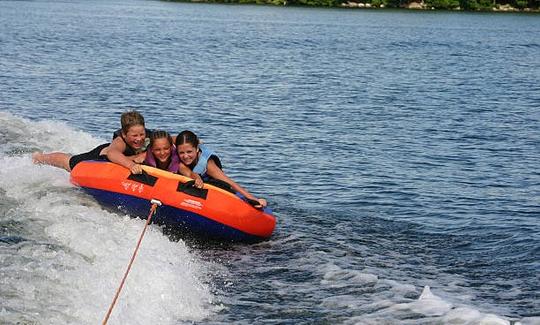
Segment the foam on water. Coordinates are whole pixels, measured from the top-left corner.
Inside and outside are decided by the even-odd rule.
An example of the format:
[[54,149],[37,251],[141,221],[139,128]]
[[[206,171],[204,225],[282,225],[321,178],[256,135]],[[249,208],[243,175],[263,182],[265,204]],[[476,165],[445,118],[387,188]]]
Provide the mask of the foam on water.
[[428,316],[440,316],[445,314],[449,312],[452,308],[452,304],[437,296],[432,293],[429,286],[425,286],[420,296],[417,301],[411,303],[405,304],[396,305],[395,307],[399,309],[403,307],[411,309],[414,312],[422,314]]
[[[96,202],[69,183],[69,174],[57,168],[33,165],[29,154],[15,154],[23,145],[16,137],[33,134],[36,146],[42,142],[44,149],[60,147],[67,151],[80,152],[100,142],[87,134],[77,132],[60,123],[42,122],[36,123],[7,116],[2,113],[0,117],[13,145],[10,150],[12,154],[0,158],[1,235],[0,264],[0,281],[2,289],[1,318],[8,323],[29,322],[95,324],[103,319],[123,275],[144,225],[143,221],[103,210]],[[214,297],[207,272],[209,262],[204,262],[181,241],[171,242],[156,226],[151,226],[145,236],[135,262],[111,317],[111,323],[136,324],[165,324],[204,319],[216,309],[213,305]],[[61,145],[63,137],[71,140]]]
[[[381,278],[377,275],[351,270],[343,269],[335,265],[331,264],[326,266],[321,282],[322,289],[353,287],[358,287],[353,292],[334,296],[324,299],[322,306],[351,311],[362,311],[360,316],[354,316],[347,319],[345,324],[369,324],[392,323],[401,318],[401,323],[413,324],[422,323],[428,318],[436,323],[451,324],[463,324],[510,325],[509,321],[497,315],[481,312],[469,306],[458,305],[431,292],[430,286],[425,286],[419,296],[415,286],[391,280]],[[372,301],[359,301],[356,292],[371,293]],[[522,321],[536,321],[524,319]]]
[[35,150],[46,151],[58,151],[76,154],[87,151],[100,144],[111,140],[109,139],[98,139],[93,137],[89,134],[72,128],[62,122],[52,120],[32,121],[14,116],[6,112],[0,112],[0,122],[3,126],[2,134],[4,138],[1,144],[6,145],[0,149],[7,154],[13,153],[30,152]]

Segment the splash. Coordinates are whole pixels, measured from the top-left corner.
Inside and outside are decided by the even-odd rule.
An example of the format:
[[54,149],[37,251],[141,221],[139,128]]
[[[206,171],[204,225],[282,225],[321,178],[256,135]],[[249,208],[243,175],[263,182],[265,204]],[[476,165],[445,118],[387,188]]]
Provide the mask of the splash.
[[[61,123],[48,121],[35,122],[0,113],[0,120],[5,126],[4,142],[0,144],[0,151],[5,154],[0,160],[0,238],[7,239],[0,241],[0,281],[1,287],[0,322],[13,323],[64,323],[93,324],[101,322],[117,288],[145,221],[105,211],[92,199],[71,185],[68,173],[54,167],[32,165],[28,148],[42,146],[45,150],[55,149],[79,152],[103,141],[73,129]],[[163,235],[158,227],[151,226],[147,232],[132,270],[110,319],[110,323],[149,323],[170,324],[185,321],[199,321],[211,315],[215,309],[205,263],[181,241],[173,242]]]
[[[523,319],[518,322],[512,322],[494,314],[484,313],[472,307],[458,304],[450,297],[442,297],[432,292],[431,287],[427,285],[423,287],[422,291],[419,295],[414,285],[388,279],[382,275],[377,275],[364,271],[343,268],[333,263],[329,263],[321,268],[322,278],[319,289],[334,292],[332,296],[324,299],[322,305],[330,309],[341,309],[345,313],[353,314],[343,323],[348,324],[389,324],[393,323],[422,324],[428,319],[428,323],[445,324],[489,324],[493,325],[528,324],[534,323],[535,319]],[[399,322],[398,319],[407,321]]]

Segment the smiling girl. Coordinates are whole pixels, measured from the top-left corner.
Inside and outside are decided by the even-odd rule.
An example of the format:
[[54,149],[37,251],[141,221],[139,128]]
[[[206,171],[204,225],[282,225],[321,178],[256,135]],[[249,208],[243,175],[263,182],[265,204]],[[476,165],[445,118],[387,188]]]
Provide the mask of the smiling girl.
[[259,208],[265,207],[267,203],[265,199],[255,197],[223,173],[221,163],[217,155],[211,150],[200,142],[196,135],[192,131],[184,130],[176,138],[176,149],[181,163],[179,167],[179,173],[185,176],[195,179],[195,186],[202,186],[202,180],[206,181],[212,178],[228,183],[235,191],[243,195],[254,207]]
[[147,143],[147,132],[143,116],[138,111],[126,111],[121,116],[121,130],[116,132],[112,142],[101,145],[86,153],[75,155],[59,152],[46,153],[36,152],[32,154],[32,159],[35,164],[46,164],[65,169],[69,172],[81,161],[92,160],[107,160],[121,165],[129,169],[133,173],[142,173],[142,168],[138,162],[142,161],[141,154],[144,155]]
[[153,132],[150,138],[150,145],[145,157],[144,164],[175,173],[177,173],[179,166],[179,159],[176,153],[176,147],[174,146],[172,137],[165,131],[159,130]]

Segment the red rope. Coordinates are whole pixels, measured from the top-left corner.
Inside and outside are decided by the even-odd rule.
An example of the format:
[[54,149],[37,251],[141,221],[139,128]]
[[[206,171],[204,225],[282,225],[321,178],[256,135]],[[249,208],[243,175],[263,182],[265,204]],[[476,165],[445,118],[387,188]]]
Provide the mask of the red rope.
[[129,273],[143,238],[148,225],[149,225],[152,217],[155,213],[158,205],[162,204],[158,201],[152,200],[152,205],[146,222],[138,241],[135,249],[131,258],[120,285],[117,290],[113,300],[105,317],[101,325],[107,324],[108,320],[116,302],[124,285],[126,279]]

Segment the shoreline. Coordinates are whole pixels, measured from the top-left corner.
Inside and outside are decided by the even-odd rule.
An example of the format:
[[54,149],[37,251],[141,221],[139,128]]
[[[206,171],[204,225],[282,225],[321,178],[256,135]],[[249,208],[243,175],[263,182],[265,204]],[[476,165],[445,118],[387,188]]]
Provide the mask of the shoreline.
[[432,6],[428,6],[424,3],[416,2],[414,1],[405,6],[399,7],[390,7],[380,6],[378,7],[374,6],[370,3],[366,3],[351,1],[347,1],[346,3],[342,3],[339,7],[345,8],[349,8],[353,9],[357,8],[362,9],[397,9],[427,11],[443,11],[466,12],[471,12],[488,13],[492,12],[496,13],[500,12],[519,13],[540,13],[540,8],[525,8],[521,9],[513,7],[509,5],[501,5],[492,8],[471,10],[459,8],[437,8]]
[[[405,3],[396,3],[396,0],[370,0],[372,2],[350,1],[338,2],[334,0],[161,0],[168,2],[198,3],[213,4],[250,5],[264,5],[294,7],[332,8],[349,9],[381,10],[385,9],[396,10],[427,11],[446,11],[457,12],[480,13],[517,13],[536,14],[540,13],[540,8],[528,7],[519,8],[508,4],[496,4],[490,7],[462,8],[459,6],[451,6],[450,2],[456,0],[447,0],[446,5],[440,6],[436,6],[426,1],[413,1]],[[442,2],[438,0],[438,5]],[[399,2],[404,0],[397,0]]]

